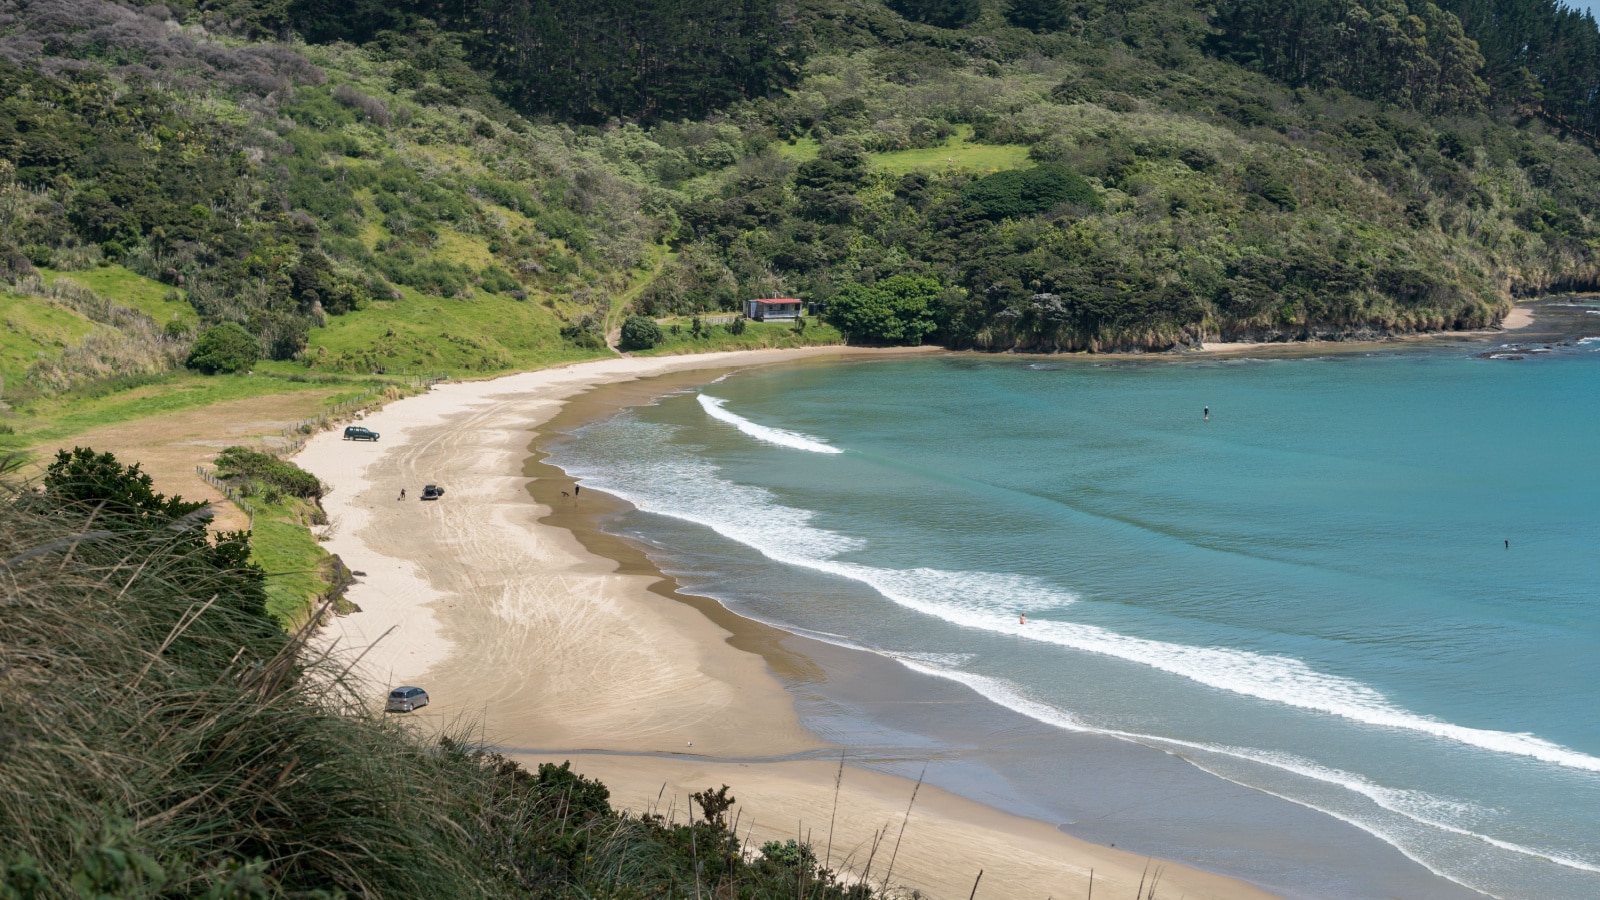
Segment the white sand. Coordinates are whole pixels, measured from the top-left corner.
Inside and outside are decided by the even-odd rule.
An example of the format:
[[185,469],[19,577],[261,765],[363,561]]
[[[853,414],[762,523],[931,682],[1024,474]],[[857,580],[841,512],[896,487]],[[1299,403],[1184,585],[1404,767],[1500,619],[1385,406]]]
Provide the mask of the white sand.
[[[348,594],[362,611],[333,621],[324,638],[348,650],[371,647],[359,668],[377,704],[388,686],[414,682],[428,688],[434,703],[415,718],[426,726],[475,725],[484,738],[530,763],[572,757],[577,768],[609,783],[615,804],[642,810],[664,788],[682,807],[689,790],[732,784],[745,824],[755,821],[757,841],[808,830],[820,849],[832,808],[835,766],[816,762],[734,762],[825,747],[799,725],[789,697],[759,656],[728,646],[729,633],[685,604],[649,592],[651,576],[618,574],[616,562],[589,554],[569,531],[537,523],[548,510],[530,499],[522,472],[533,430],[557,412],[565,400],[596,385],[673,372],[849,354],[834,349],[765,351],[656,359],[612,359],[486,381],[440,385],[428,394],[392,404],[362,422],[383,435],[379,443],[344,442],[339,430],[316,436],[296,460],[334,488],[324,502],[336,530],[326,547],[364,575]],[[1045,823],[1019,819],[924,786],[906,832],[893,880],[922,888],[925,896],[966,897],[979,867],[985,870],[980,897],[1083,896],[1093,868],[1096,895],[1129,896],[1139,882],[1144,859],[1069,838]],[[901,779],[846,769],[835,852],[863,863],[872,831],[898,827],[913,785]],[[1242,882],[1167,864],[1160,897],[1254,898],[1271,896]],[[429,481],[448,488],[443,501],[423,503],[417,497]],[[723,763],[673,758],[685,752]],[[630,755],[581,755],[581,750],[603,750]],[[873,868],[881,876],[888,859],[880,856]]]

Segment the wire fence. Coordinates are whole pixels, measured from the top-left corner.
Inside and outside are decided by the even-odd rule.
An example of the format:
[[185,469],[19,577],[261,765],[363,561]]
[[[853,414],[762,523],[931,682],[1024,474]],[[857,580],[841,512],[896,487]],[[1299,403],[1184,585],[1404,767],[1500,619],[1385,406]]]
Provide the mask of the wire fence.
[[254,507],[239,494],[231,485],[202,466],[196,465],[196,472],[207,483],[219,491],[246,514],[249,519],[248,530],[253,530]]
[[[330,427],[342,419],[381,405],[386,398],[389,384],[372,388],[354,399],[335,405],[317,416],[299,421],[281,430],[279,435],[281,443],[270,451],[280,456],[291,455],[303,447],[311,435]],[[445,374],[403,375],[403,383],[423,391],[431,390],[432,386],[449,379]]]

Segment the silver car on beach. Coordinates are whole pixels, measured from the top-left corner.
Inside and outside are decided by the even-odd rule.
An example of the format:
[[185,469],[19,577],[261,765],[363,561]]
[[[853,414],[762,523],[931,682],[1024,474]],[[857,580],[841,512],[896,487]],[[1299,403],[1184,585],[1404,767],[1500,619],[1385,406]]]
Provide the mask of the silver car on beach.
[[386,707],[386,712],[411,712],[417,709],[428,705],[430,701],[427,692],[419,687],[409,686],[402,686],[389,691]]

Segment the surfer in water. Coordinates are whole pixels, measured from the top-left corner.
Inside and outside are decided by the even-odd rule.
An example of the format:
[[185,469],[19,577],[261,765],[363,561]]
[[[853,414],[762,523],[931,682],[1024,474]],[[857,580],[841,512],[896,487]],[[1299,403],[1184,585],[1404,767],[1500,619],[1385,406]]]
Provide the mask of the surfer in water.
[[1209,408],[1207,405],[1203,410],[1203,421],[1209,421]]

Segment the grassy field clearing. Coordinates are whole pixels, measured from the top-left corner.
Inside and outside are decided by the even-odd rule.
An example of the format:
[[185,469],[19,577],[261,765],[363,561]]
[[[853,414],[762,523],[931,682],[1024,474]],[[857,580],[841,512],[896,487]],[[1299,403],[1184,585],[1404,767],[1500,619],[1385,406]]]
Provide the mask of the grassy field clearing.
[[973,131],[970,126],[959,125],[956,134],[938,147],[872,154],[869,157],[875,167],[891,173],[901,175],[917,171],[959,170],[983,174],[1006,169],[1021,168],[1030,165],[1027,146],[1014,144],[996,145],[969,142]]
[[[1027,146],[1018,144],[995,145],[970,142],[974,131],[970,125],[958,125],[954,135],[937,147],[867,154],[875,168],[900,176],[917,171],[925,172],[955,170],[984,174],[1005,169],[1021,168],[1030,164]],[[818,141],[810,137],[776,145],[779,154],[796,162],[804,162],[818,157],[821,147]]]

